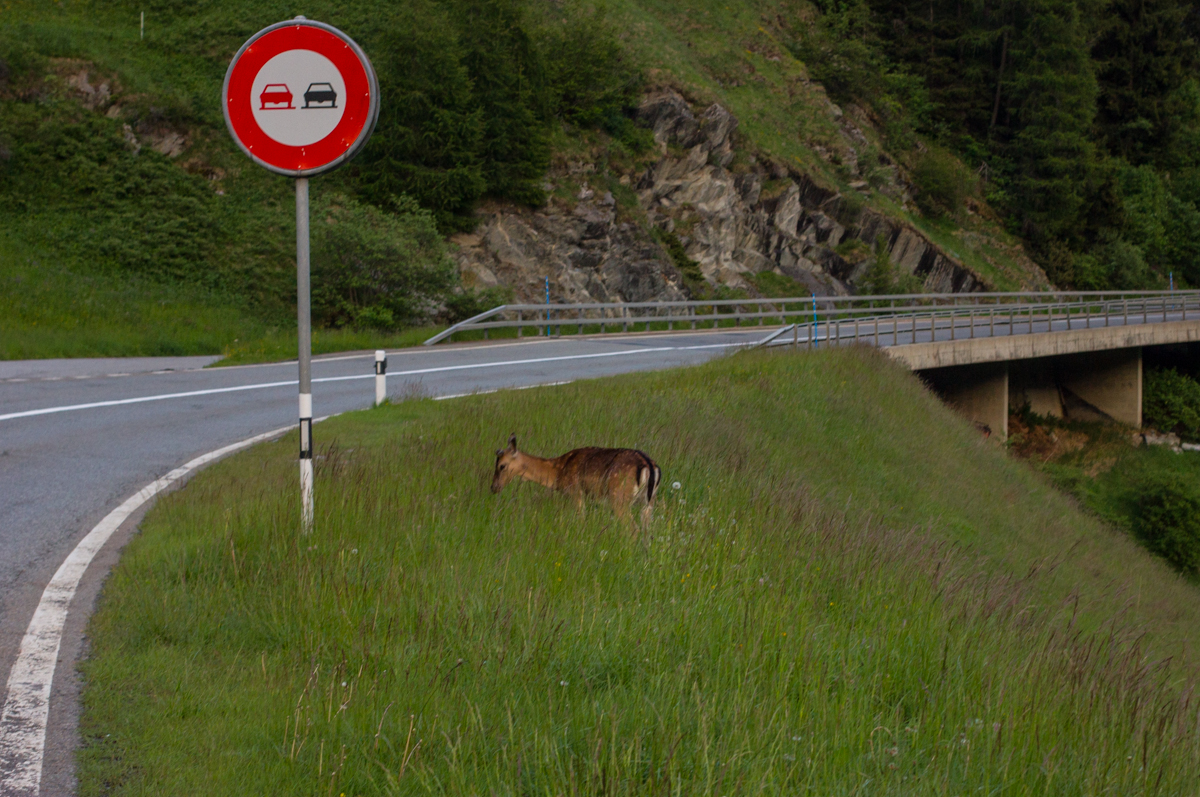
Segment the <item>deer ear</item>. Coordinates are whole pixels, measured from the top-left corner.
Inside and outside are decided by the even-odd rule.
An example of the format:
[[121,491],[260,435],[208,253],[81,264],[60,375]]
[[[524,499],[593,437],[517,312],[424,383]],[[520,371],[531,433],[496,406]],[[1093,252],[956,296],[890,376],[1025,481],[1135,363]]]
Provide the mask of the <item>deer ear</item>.
[[505,452],[505,449],[498,449],[496,452],[496,456],[498,457],[502,456]]
[[515,453],[517,450],[517,442],[516,438],[515,433],[510,435],[508,444],[509,450]]

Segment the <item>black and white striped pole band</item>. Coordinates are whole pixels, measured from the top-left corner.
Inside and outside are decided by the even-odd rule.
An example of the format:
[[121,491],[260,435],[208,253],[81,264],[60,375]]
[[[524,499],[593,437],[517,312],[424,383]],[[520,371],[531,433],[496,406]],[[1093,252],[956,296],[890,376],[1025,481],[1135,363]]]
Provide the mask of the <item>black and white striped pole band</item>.
[[299,420],[300,434],[300,460],[311,460],[313,455],[312,436],[312,399],[311,394],[300,394],[300,416]]

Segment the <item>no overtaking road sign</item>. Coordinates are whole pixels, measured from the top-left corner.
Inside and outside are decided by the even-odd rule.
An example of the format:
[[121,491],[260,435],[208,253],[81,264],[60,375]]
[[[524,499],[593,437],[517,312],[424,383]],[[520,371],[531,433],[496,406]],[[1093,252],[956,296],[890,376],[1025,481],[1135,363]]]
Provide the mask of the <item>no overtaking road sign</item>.
[[368,58],[353,40],[332,26],[299,17],[264,28],[248,40],[234,57],[228,69],[221,94],[226,124],[237,145],[255,162],[273,172],[296,178],[296,215],[301,519],[304,532],[311,531],[313,522],[313,496],[309,223],[308,177],[331,170],[355,155],[369,139],[379,112],[378,83]]
[[242,150],[257,163],[274,172],[295,177],[308,177],[334,168],[354,156],[370,136],[378,114],[379,91],[375,75],[367,57],[353,40],[332,26],[310,20],[298,19],[275,24],[259,32],[243,45],[228,68],[223,89],[223,108],[229,131]]

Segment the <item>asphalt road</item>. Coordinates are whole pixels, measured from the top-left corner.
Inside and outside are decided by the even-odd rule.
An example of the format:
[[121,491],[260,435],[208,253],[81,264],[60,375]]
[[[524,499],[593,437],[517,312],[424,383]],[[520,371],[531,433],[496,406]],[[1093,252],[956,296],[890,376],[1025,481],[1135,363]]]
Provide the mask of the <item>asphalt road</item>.
[[[223,446],[297,422],[296,363],[201,369],[205,358],[157,358],[139,360],[79,360],[0,363],[0,684],[6,684],[17,650],[46,584],[80,539],[124,499],[182,463]],[[419,394],[440,397],[698,363],[765,336],[763,330],[730,331],[575,339],[527,339],[520,342],[454,345],[389,352],[388,387],[390,396]],[[74,665],[80,653],[83,630],[103,577],[134,524],[130,522],[92,565],[71,606],[53,686],[41,788],[41,795],[73,794],[78,690]],[[314,415],[318,417],[368,407],[374,399],[373,353],[326,357],[313,361]],[[15,793],[4,786],[4,772],[0,770],[0,795]]]

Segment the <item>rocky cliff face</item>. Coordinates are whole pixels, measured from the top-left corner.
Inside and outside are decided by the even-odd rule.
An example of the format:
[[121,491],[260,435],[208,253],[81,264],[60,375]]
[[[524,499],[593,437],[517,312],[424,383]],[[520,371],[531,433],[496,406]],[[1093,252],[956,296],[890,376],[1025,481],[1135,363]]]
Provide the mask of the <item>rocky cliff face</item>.
[[968,292],[988,289],[983,280],[909,224],[888,218],[780,164],[744,156],[735,167],[734,134],[739,121],[716,103],[697,115],[682,96],[669,88],[647,94],[638,112],[638,122],[652,130],[661,156],[645,170],[620,176],[620,184],[635,189],[637,207],[618,210],[613,194],[598,188],[591,164],[573,164],[550,179],[582,186],[569,202],[555,200],[538,212],[501,206],[485,209],[476,233],[454,237],[465,286],[511,285],[519,301],[544,301],[546,277],[555,301],[604,302],[688,299],[687,283],[654,229],[674,235],[710,286],[735,288],[759,296],[752,276],[768,270],[795,280],[805,291],[823,295],[852,293],[870,264],[870,258],[851,262],[834,251],[841,244],[855,238],[872,248],[881,238],[896,271],[919,277],[926,292]]

